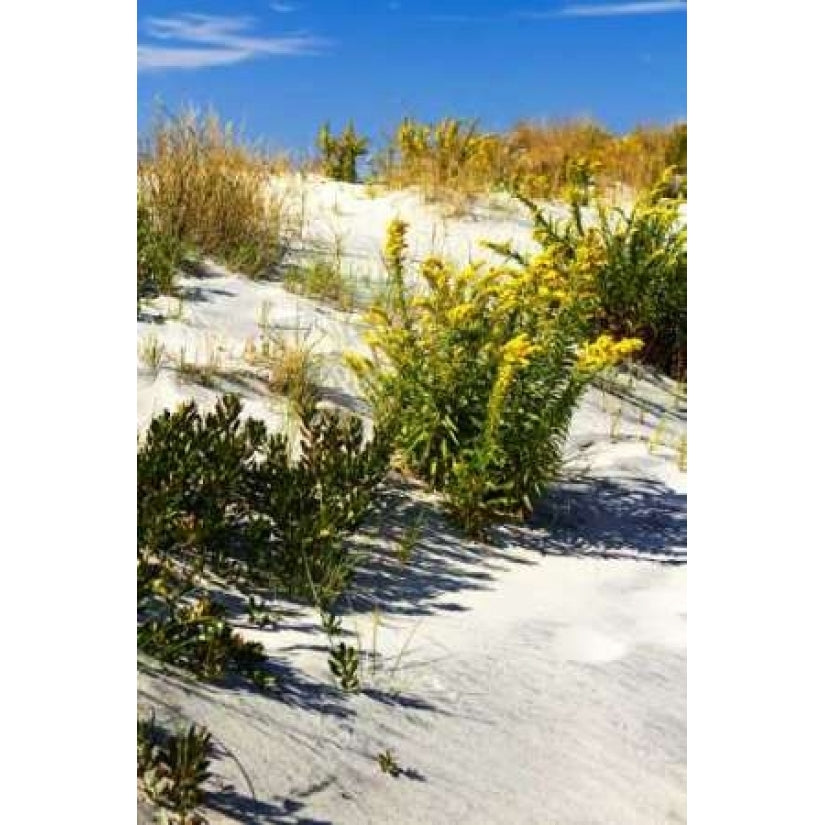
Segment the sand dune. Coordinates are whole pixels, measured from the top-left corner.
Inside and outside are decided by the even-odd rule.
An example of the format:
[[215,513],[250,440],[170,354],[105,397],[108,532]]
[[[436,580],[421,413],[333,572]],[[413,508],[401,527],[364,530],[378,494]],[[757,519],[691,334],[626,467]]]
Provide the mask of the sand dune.
[[[366,652],[362,693],[347,698],[334,688],[327,666],[326,640],[312,611],[290,607],[278,631],[243,630],[264,643],[281,677],[281,694],[274,699],[239,687],[221,688],[197,684],[141,659],[137,702],[171,721],[181,717],[209,726],[219,746],[208,806],[209,821],[301,824],[490,825],[657,825],[686,821],[686,476],[676,467],[674,443],[686,426],[686,408],[675,401],[671,383],[652,376],[611,394],[591,389],[574,418],[564,478],[526,525],[497,527],[490,547],[469,542],[448,525],[433,497],[397,478],[383,491],[383,510],[354,540],[367,555],[343,618],[345,628]],[[184,346],[192,356],[218,351],[226,372],[241,364],[244,342],[257,334],[261,304],[270,304],[270,324],[283,330],[309,330],[326,356],[327,395],[337,403],[359,407],[356,388],[337,360],[342,352],[361,347],[356,317],[293,295],[277,283],[254,283],[215,267],[185,280],[181,318],[160,320],[166,301],[152,302],[137,325],[139,338],[157,337],[167,355],[156,375],[138,362],[138,425],[143,428],[154,413],[189,397],[209,405],[223,388],[241,392],[248,413],[285,427],[285,413],[262,388],[220,377],[211,389],[180,380],[173,357]],[[308,188],[306,247],[325,244],[331,217],[347,237],[345,265],[376,278],[385,223],[396,214],[411,220],[415,257],[435,250],[459,259],[485,256],[477,242],[484,238],[530,244],[530,223],[512,205],[445,222],[409,192],[369,198],[362,187],[316,182]],[[391,551],[405,525],[422,516],[422,539],[405,567]],[[394,779],[378,771],[375,755],[390,747],[405,773]],[[659,419],[662,444],[651,453],[646,442]],[[140,820],[149,822],[150,812],[139,805]]]

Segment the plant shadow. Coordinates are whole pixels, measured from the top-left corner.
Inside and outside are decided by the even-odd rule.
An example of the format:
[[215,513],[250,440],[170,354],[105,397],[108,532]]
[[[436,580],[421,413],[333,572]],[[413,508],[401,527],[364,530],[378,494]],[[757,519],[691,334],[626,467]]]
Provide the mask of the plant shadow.
[[[425,497],[419,484],[394,477],[380,493],[378,504],[368,523],[351,539],[353,551],[362,555],[347,602],[352,611],[358,613],[377,609],[386,613],[409,616],[423,616],[446,612],[459,612],[468,609],[448,596],[465,591],[492,589],[497,575],[513,564],[528,564],[533,562],[468,538],[446,516],[430,496]],[[408,558],[404,558],[400,548],[414,531],[418,534]]]
[[687,560],[687,497],[656,481],[642,478],[596,478],[561,481],[539,502],[530,520],[523,525],[502,527],[498,531],[504,539],[514,540],[537,551],[542,555],[568,555],[607,558],[628,558],[683,565]]
[[223,815],[235,821],[260,823],[263,825],[333,825],[331,820],[302,816],[300,812],[306,808],[306,802],[290,799],[270,801],[259,800],[252,796],[241,793],[231,786],[218,791],[206,793],[205,804],[206,809]]
[[[540,500],[528,522],[497,524],[489,530],[486,545],[469,539],[453,525],[430,496],[425,498],[416,484],[395,480],[381,493],[381,500],[368,525],[352,538],[355,551],[364,554],[347,601],[352,612],[380,611],[391,614],[422,616],[468,609],[448,596],[470,591],[493,588],[497,574],[518,565],[539,564],[539,557],[557,555],[656,561],[675,565],[687,562],[687,497],[661,483],[641,478],[597,478],[561,480]],[[419,536],[408,558],[404,560],[399,547],[418,524]]]

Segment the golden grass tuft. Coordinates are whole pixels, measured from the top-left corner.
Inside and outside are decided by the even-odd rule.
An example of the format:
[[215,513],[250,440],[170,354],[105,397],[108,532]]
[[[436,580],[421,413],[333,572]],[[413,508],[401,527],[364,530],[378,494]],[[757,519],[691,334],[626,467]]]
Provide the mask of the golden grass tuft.
[[282,167],[283,159],[271,159],[242,142],[230,123],[223,123],[214,112],[202,115],[194,109],[178,115],[158,115],[146,154],[139,160],[138,181],[140,199],[164,233],[201,254],[212,257],[252,276],[261,275],[281,260],[285,250],[282,204],[270,193],[272,170]]

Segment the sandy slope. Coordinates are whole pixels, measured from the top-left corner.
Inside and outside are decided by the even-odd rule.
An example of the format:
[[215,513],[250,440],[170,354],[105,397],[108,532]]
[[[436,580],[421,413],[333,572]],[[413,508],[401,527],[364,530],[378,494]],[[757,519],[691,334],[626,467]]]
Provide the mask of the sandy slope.
[[[209,725],[221,747],[209,805],[209,821],[309,823],[578,825],[685,822],[686,764],[686,480],[676,467],[672,445],[650,453],[644,440],[662,414],[668,423],[664,441],[672,444],[687,419],[662,382],[651,380],[611,396],[592,390],[574,419],[567,479],[539,509],[531,525],[498,528],[491,548],[468,543],[446,524],[433,498],[399,482],[387,485],[381,512],[356,540],[367,556],[343,624],[366,652],[362,694],[346,698],[333,688],[326,662],[325,639],[312,612],[291,609],[277,632],[244,631],[264,642],[281,677],[281,695],[273,700],[240,687],[218,688],[194,684],[143,661],[139,673],[139,705],[154,707],[170,721],[182,717]],[[181,321],[139,322],[139,336],[156,335],[168,349],[220,347],[225,365],[239,363],[244,340],[255,335],[261,302],[271,302],[271,323],[282,328],[312,328],[328,358],[328,397],[357,407],[354,388],[336,363],[337,353],[360,346],[354,318],[292,296],[275,284],[254,284],[215,269],[208,278],[190,279]],[[396,213],[413,220],[415,255],[429,252],[426,220],[439,221],[409,193],[369,199],[359,187],[316,183],[307,194],[308,240],[321,245],[331,205],[349,233],[350,266],[375,267],[386,221]],[[170,356],[156,377],[138,367],[138,416],[142,427],[158,409],[190,396],[208,404],[217,392],[178,381]],[[447,253],[459,258],[480,238],[529,240],[529,225],[520,218],[488,215],[447,223]],[[425,518],[422,539],[407,567],[391,552],[404,527],[418,513]],[[239,386],[249,412],[283,425],[282,410],[250,384]],[[378,771],[375,755],[391,747],[407,774],[394,780]]]

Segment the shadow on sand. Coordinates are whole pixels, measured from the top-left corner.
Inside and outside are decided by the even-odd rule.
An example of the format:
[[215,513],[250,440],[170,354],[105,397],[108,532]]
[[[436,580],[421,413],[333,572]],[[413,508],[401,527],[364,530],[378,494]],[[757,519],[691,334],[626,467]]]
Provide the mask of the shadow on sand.
[[[465,591],[491,589],[497,574],[513,566],[538,563],[540,556],[557,555],[644,560],[676,564],[687,562],[687,496],[675,492],[662,483],[639,478],[625,479],[594,478],[560,482],[539,502],[531,518],[525,523],[496,525],[490,532],[490,544],[469,541],[446,517],[432,500],[426,499],[409,484],[398,484],[385,491],[380,509],[360,538],[369,540],[365,562],[360,566],[349,602],[356,613],[375,608],[388,613],[419,616],[466,609],[448,596]],[[402,563],[397,554],[403,538],[420,519],[420,534],[408,561]],[[534,559],[524,555],[524,550],[537,554]]]

